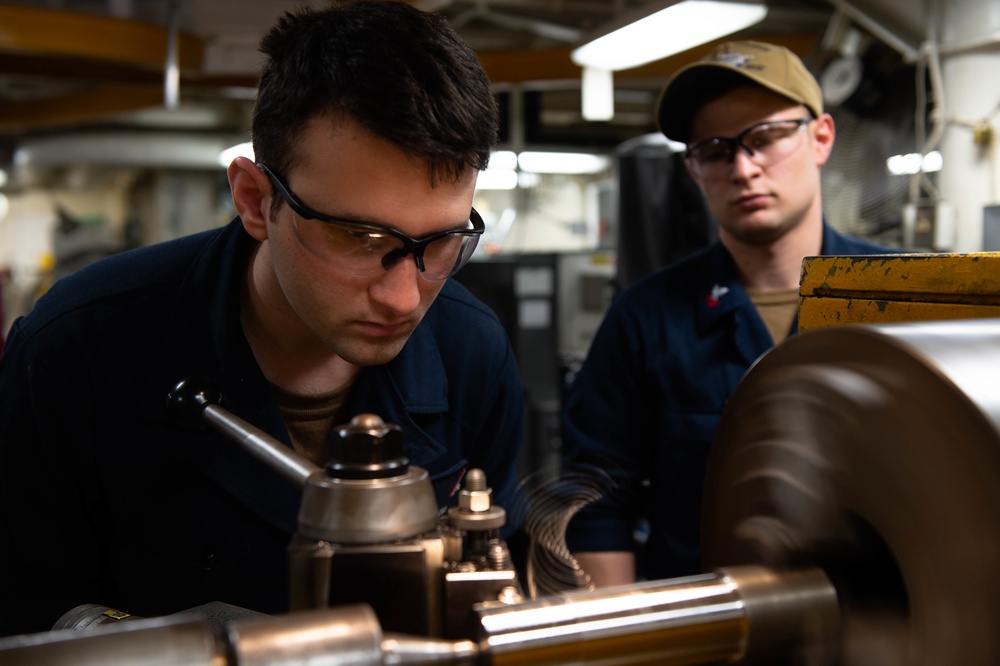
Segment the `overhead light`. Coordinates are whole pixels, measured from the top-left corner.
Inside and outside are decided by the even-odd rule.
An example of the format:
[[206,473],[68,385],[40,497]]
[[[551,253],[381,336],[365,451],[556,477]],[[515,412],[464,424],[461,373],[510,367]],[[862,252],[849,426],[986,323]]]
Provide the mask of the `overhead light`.
[[888,172],[893,175],[912,175],[923,172],[925,173],[941,171],[943,164],[942,154],[938,151],[932,151],[926,154],[915,153],[893,156],[887,159],[886,164]]
[[518,175],[516,171],[512,169],[499,169],[491,167],[486,170],[479,173],[477,178],[476,191],[487,190],[512,190],[516,188],[518,184]]
[[506,170],[514,170],[517,166],[517,155],[514,151],[504,150],[498,150],[491,153],[489,164],[489,169]]
[[613,73],[609,70],[586,67],[583,71],[581,86],[582,106],[582,115],[585,120],[592,121],[610,121],[614,115],[614,96]]
[[529,190],[540,185],[541,181],[541,174],[524,171],[518,171],[518,187],[522,189]]
[[491,153],[488,168],[477,175],[476,191],[491,190],[513,190],[518,186],[517,155],[514,151],[498,150]]
[[588,153],[539,152],[533,151],[525,151],[518,154],[518,165],[522,171],[534,173],[565,174],[596,174],[610,167],[610,159],[606,156]]
[[767,15],[767,7],[760,3],[719,0],[672,0],[668,2],[654,2],[637,12],[628,12],[598,31],[592,40],[574,50],[571,55],[572,61],[580,67],[615,71],[637,67],[689,49],[739,31],[761,21]]
[[247,157],[252,160],[254,159],[254,152],[251,142],[244,142],[230,147],[220,152],[218,159],[219,164],[227,169],[230,164],[236,157],[243,156]]

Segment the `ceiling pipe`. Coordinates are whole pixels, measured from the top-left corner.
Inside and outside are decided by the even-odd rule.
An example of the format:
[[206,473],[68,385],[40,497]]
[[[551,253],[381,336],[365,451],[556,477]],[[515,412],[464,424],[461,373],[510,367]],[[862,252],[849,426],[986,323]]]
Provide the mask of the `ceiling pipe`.
[[164,79],[164,105],[171,110],[179,107],[179,65],[178,61],[179,7],[177,0],[169,0],[167,11],[167,43]]
[[844,0],[829,0],[834,7],[887,45],[901,54],[906,62],[912,63],[918,60],[920,53],[919,47],[914,46],[858,8]]
[[568,43],[574,43],[578,41],[582,34],[580,30],[549,22],[535,19],[528,19],[497,12],[490,8],[489,3],[480,0],[472,7],[464,11],[450,20],[451,25],[457,28],[465,25],[475,19],[480,19],[501,27],[514,30],[522,30],[538,36]]

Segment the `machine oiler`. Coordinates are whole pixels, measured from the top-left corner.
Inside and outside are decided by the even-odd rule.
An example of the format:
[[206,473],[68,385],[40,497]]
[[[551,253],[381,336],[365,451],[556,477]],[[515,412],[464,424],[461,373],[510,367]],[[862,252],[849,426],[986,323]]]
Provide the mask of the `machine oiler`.
[[[300,532],[289,550],[298,609],[285,616],[230,620],[220,628],[194,616],[143,619],[79,632],[59,631],[0,640],[0,664],[259,666],[425,664],[687,664],[748,663],[878,665],[1000,664],[1000,594],[1000,318],[829,326],[807,331],[776,347],[752,367],[727,406],[709,463],[703,519],[705,575],[596,590],[579,590],[526,600],[493,532],[501,519],[474,475],[462,505],[439,523],[433,502],[423,498],[421,470],[405,465],[394,446],[393,428],[366,414],[344,428],[338,461],[321,471],[224,412],[205,391],[194,391],[180,406],[238,439],[249,450],[304,487]],[[371,582],[397,564],[403,570],[384,575],[413,586],[389,585],[389,597],[340,601],[334,595],[353,576]],[[918,264],[885,257],[872,271],[913,270]],[[427,615],[411,626],[392,617],[393,607]],[[354,560],[342,575],[337,560]],[[392,517],[389,504],[407,514]]]

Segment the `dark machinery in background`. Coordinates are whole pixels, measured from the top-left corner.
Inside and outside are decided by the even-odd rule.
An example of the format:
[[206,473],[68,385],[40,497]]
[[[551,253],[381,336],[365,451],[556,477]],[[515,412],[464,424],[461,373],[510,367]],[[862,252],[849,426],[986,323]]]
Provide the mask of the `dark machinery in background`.
[[616,230],[617,270],[615,285],[617,291],[623,290],[640,279],[673,262],[713,243],[718,237],[718,230],[701,192],[685,166],[683,146],[669,141],[660,133],[642,135],[621,144],[616,148],[617,196]]
[[[993,627],[1000,612],[1000,435],[1000,319],[824,328],[790,339],[759,360],[729,402],[712,455],[706,491],[704,554],[712,574],[521,600],[511,579],[497,578],[478,545],[471,560],[490,578],[485,593],[461,612],[465,634],[453,637],[386,632],[371,604],[352,604],[235,621],[218,628],[197,617],[150,618],[80,632],[58,631],[0,640],[0,662],[7,666],[29,664],[238,666],[432,664],[710,664],[739,661],[793,664],[986,665],[1000,663],[1000,637]],[[319,539],[303,558],[315,572],[305,585],[322,592],[326,567]],[[227,429],[233,424],[219,407],[207,406],[204,415]],[[304,470],[276,461],[286,474],[302,478]],[[343,481],[319,480],[321,496]],[[426,598],[396,603],[423,609]],[[239,437],[253,439],[259,436],[241,426]],[[312,516],[309,497],[304,496],[303,515]],[[379,574],[365,574],[365,580],[375,585]],[[355,426],[378,426],[366,417]],[[256,446],[266,460],[275,452]]]

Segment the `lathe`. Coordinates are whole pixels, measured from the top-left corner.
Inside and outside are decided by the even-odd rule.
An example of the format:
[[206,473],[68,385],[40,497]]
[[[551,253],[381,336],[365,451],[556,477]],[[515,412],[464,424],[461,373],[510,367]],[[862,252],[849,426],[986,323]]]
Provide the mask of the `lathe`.
[[[993,627],[1000,610],[1000,318],[843,326],[808,331],[779,345],[754,365],[728,404],[709,463],[703,526],[704,575],[595,590],[583,589],[528,598],[496,533],[504,513],[490,502],[486,478],[471,474],[460,506],[439,522],[420,469],[407,466],[393,445],[393,427],[365,414],[344,428],[338,462],[321,471],[225,412],[207,391],[195,390],[178,399],[178,408],[232,434],[247,449],[304,487],[299,534],[290,546],[293,611],[284,617],[256,617],[213,623],[198,614],[93,623],[84,630],[67,629],[0,640],[0,664],[242,666],[428,664],[686,664],[749,663],[880,665],[1000,664],[1000,637]],[[384,582],[383,590],[366,600],[364,590]]]

